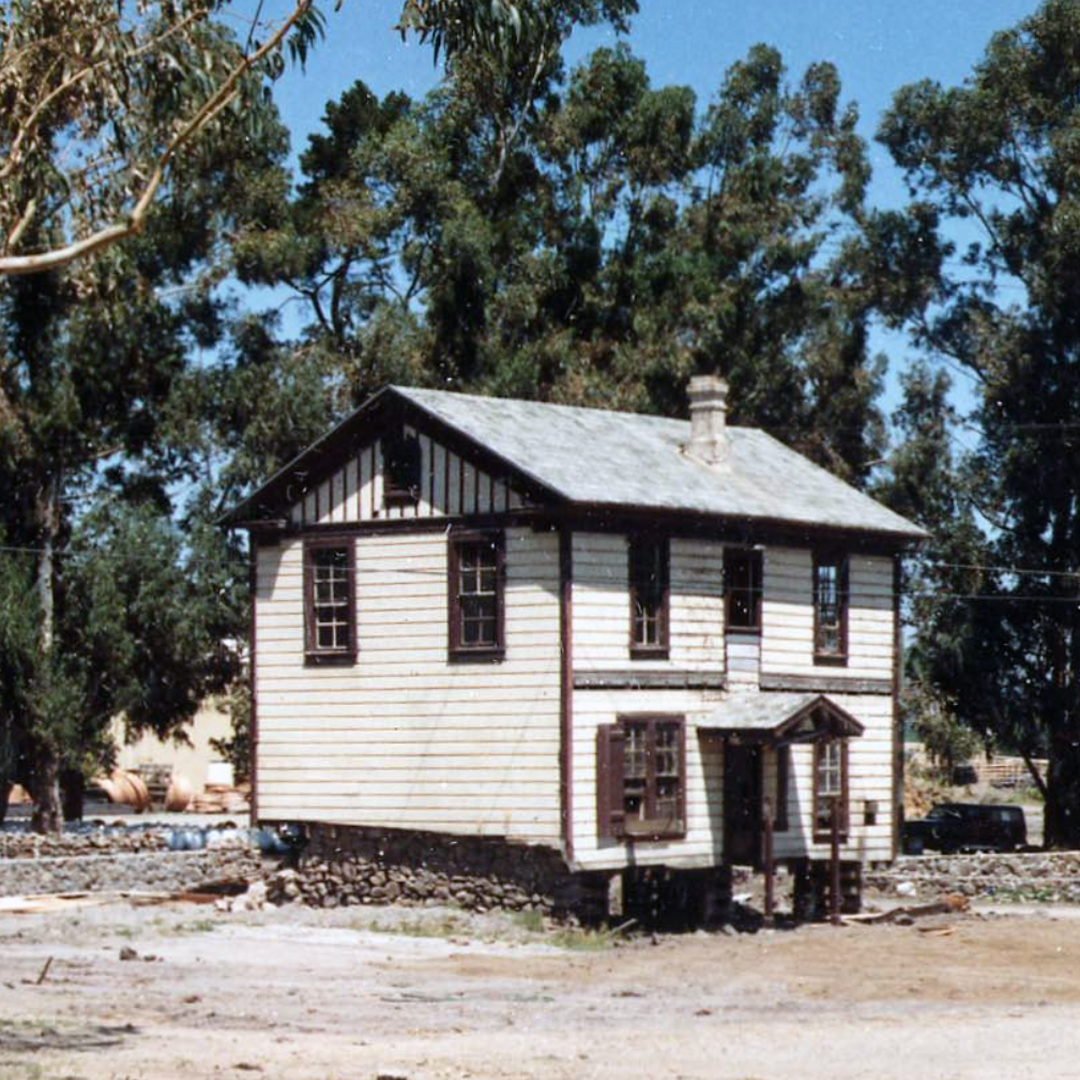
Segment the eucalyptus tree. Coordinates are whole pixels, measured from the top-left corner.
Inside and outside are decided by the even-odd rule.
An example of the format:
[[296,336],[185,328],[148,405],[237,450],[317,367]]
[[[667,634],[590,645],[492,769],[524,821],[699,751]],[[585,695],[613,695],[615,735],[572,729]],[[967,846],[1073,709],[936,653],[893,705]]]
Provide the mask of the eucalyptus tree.
[[[253,75],[281,73],[285,53],[302,62],[324,31],[324,18],[313,0],[286,0],[256,7],[249,34],[236,36],[224,32],[220,18],[230,7],[230,0],[8,0],[0,10],[0,276],[35,273],[84,260],[143,229],[154,201],[165,192],[177,163],[217,136],[223,116],[241,106]],[[465,50],[511,55],[548,25],[542,0],[404,0],[399,30],[416,33],[450,61]]]
[[[288,285],[306,304],[307,324],[295,343],[267,332],[263,376],[293,346],[323,381],[334,410],[390,379],[589,404],[674,412],[685,409],[685,384],[693,371],[720,371],[732,380],[737,421],[763,424],[838,472],[861,483],[879,452],[882,426],[874,403],[883,370],[868,348],[869,309],[861,281],[848,272],[846,246],[860,217],[868,168],[854,108],[841,102],[838,76],[830,64],[815,65],[792,87],[777,51],[759,46],[726,74],[711,105],[703,111],[687,86],[652,87],[643,62],[623,46],[600,49],[569,73],[555,50],[529,40],[522,48],[537,61],[513,69],[517,79],[498,79],[500,56],[460,54],[447,81],[421,102],[392,93],[380,101],[361,83],[327,106],[323,131],[313,136],[300,160],[303,178],[294,198],[287,190],[237,240],[237,266],[246,281]],[[629,3],[581,4],[560,0],[563,20],[624,22],[633,11]]]
[[[223,541],[189,529],[183,539],[171,521],[173,491],[190,480],[191,454],[174,419],[173,397],[198,350],[215,342],[224,326],[223,304],[212,289],[222,270],[224,238],[246,211],[261,180],[278,168],[287,146],[285,134],[257,79],[245,83],[246,107],[220,116],[215,140],[196,143],[174,166],[168,197],[151,205],[141,229],[122,244],[102,246],[91,259],[5,280],[0,295],[0,538],[3,588],[20,599],[0,610],[0,681],[7,762],[32,789],[38,827],[58,827],[58,778],[63,768],[81,769],[108,750],[102,736],[109,719],[123,712],[132,726],[167,731],[191,715],[201,693],[220,685],[228,667],[222,649],[223,626],[239,627],[233,595],[205,566],[209,546]],[[64,179],[44,174],[36,180],[40,206],[64,203]],[[34,219],[24,233],[27,242],[50,235],[44,219]]]
[[[1046,753],[1050,762],[1046,785],[1046,838],[1051,844],[1080,844],[1080,426],[1080,308],[1080,194],[1075,151],[1080,132],[1080,2],[1051,0],[1014,28],[997,33],[963,85],[948,88],[926,80],[900,89],[878,133],[906,177],[912,201],[905,210],[875,215],[867,221],[868,250],[880,306],[935,362],[953,366],[970,385],[975,404],[965,422],[974,429],[975,448],[964,464],[963,483],[983,531],[966,559],[985,568],[940,600],[920,647],[937,685],[952,697],[963,720],[1030,757]],[[943,621],[962,629],[959,636],[935,630]]]

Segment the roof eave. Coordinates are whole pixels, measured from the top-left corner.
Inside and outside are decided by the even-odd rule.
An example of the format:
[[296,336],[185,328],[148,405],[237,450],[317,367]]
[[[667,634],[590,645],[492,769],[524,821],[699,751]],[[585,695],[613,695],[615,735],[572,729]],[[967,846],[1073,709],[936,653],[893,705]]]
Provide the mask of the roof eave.
[[348,441],[353,431],[363,423],[375,418],[388,402],[394,401],[422,416],[429,424],[466,442],[489,462],[496,464],[510,477],[518,480],[520,485],[549,502],[559,504],[567,502],[565,495],[532,472],[481,443],[445,417],[410,396],[406,388],[388,385],[377,391],[336,425],[281,468],[249,495],[216,520],[219,526],[230,528],[249,528],[264,517],[277,518],[283,508],[282,489],[303,474],[323,473],[308,467],[325,458],[336,443]]

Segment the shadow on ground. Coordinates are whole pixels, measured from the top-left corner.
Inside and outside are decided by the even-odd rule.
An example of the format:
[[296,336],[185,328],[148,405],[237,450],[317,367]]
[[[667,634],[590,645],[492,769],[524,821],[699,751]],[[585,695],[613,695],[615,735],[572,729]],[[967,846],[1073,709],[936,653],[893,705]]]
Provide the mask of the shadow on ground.
[[13,1024],[0,1021],[0,1053],[32,1053],[57,1050],[78,1052],[111,1049],[121,1045],[126,1037],[137,1033],[135,1026],[130,1024],[116,1026],[100,1025],[91,1025],[83,1027],[67,1027],[62,1029],[25,1023]]

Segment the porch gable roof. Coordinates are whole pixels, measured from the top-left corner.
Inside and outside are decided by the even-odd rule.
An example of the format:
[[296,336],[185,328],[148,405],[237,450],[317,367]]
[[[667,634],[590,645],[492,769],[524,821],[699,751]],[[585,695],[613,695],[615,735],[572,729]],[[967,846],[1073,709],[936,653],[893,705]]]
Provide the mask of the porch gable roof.
[[826,695],[818,693],[782,693],[731,694],[704,719],[697,723],[698,730],[743,738],[751,742],[766,742],[774,745],[783,743],[808,742],[830,737],[857,737],[863,734],[864,726]]

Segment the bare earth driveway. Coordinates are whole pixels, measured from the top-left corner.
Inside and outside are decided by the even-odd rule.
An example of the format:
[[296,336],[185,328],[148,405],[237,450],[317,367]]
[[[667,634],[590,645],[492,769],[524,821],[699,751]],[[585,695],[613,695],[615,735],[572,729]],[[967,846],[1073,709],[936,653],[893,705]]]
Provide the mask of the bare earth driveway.
[[465,1078],[573,1080],[657,1077],[733,1080],[907,1080],[1044,1080],[1080,1077],[1080,922],[1074,909],[1036,909],[1008,915],[965,914],[899,926],[801,928],[796,931],[645,937],[621,943],[541,928],[505,917],[397,909],[273,910],[232,914],[190,904],[138,907],[119,902],[44,914],[0,914],[0,1077],[76,1080],[189,1080],[263,1076],[296,1080]]

